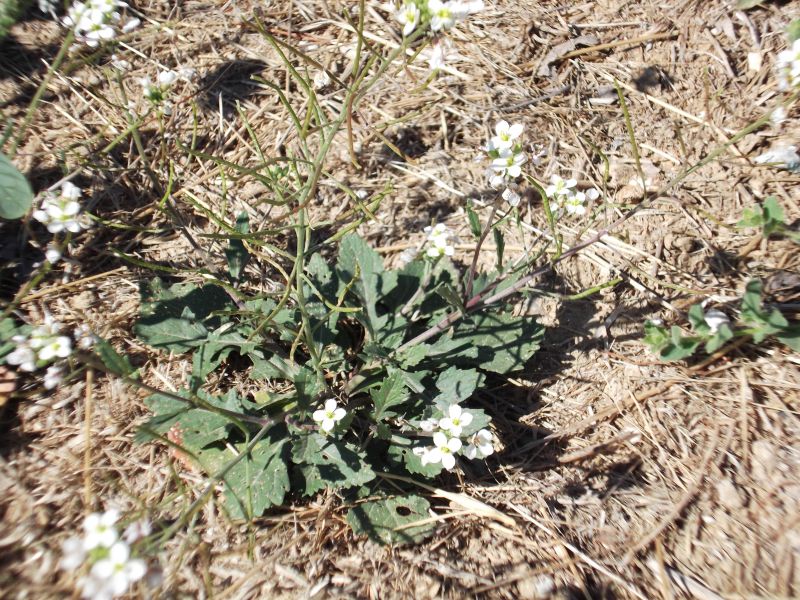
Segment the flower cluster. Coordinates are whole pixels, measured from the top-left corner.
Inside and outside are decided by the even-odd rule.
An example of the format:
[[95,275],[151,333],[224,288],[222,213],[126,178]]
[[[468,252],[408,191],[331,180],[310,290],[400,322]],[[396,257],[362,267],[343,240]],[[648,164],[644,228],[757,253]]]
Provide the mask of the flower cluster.
[[[487,171],[490,185],[495,188],[512,185],[515,180],[519,178],[522,173],[522,167],[527,161],[527,156],[523,151],[520,138],[523,131],[523,124],[510,124],[504,120],[500,120],[495,127],[495,134],[490,140],[484,149],[491,159],[491,163]],[[510,187],[506,187],[503,193],[503,198],[512,206],[518,206],[520,199],[519,195]]]
[[157,76],[155,83],[148,77],[141,78],[139,81],[142,87],[144,97],[151,103],[156,106],[163,105],[166,110],[169,110],[170,105],[166,98],[167,90],[179,79],[179,74],[171,70],[160,72]]
[[313,420],[317,423],[322,431],[329,434],[336,426],[338,422],[342,420],[347,414],[344,408],[338,407],[338,402],[334,399],[327,399],[323,409],[316,410],[312,415]]
[[471,14],[484,9],[482,0],[466,2],[457,1],[427,0],[406,0],[396,9],[395,18],[403,27],[403,35],[407,36],[414,32],[420,24],[427,25],[434,34],[451,29],[460,21],[464,20]]
[[[41,367],[48,366],[44,379],[44,385],[46,389],[54,389],[63,379],[63,366],[57,363],[69,357],[73,352],[72,339],[68,336],[62,334],[62,326],[47,314],[44,324],[33,328],[28,336],[16,335],[11,338],[12,342],[16,344],[16,348],[5,357],[5,362],[10,365],[18,366],[20,370],[30,372],[34,371]],[[74,334],[80,348],[90,348],[95,338],[87,326],[80,326]]]
[[776,66],[778,73],[778,85],[781,90],[793,89],[800,87],[800,39],[796,39],[792,44],[790,48],[779,53],[776,62]]
[[[97,47],[101,42],[113,39],[116,35],[116,27],[121,21],[119,10],[127,5],[119,0],[88,0],[76,2],[70,7],[64,21],[65,25],[74,29],[76,39],[93,48]],[[129,32],[140,24],[139,19],[130,19],[120,29],[125,33]]]
[[459,452],[469,459],[484,458],[493,453],[492,436],[488,430],[482,429],[462,440],[464,431],[473,421],[473,415],[455,403],[448,408],[447,417],[426,419],[420,423],[420,430],[427,432],[433,432],[433,446],[422,446],[413,448],[414,453],[420,456],[422,465],[441,463],[445,469],[452,470],[455,465],[455,457]]
[[455,251],[453,244],[456,238],[452,232],[446,225],[440,223],[433,226],[425,226],[424,231],[428,236],[425,244],[426,250],[426,255],[431,258],[438,258],[444,256],[453,256]]
[[103,513],[93,513],[86,518],[84,524],[84,534],[82,538],[74,537],[67,539],[62,546],[63,555],[60,565],[63,570],[74,571],[87,562],[90,566],[88,574],[79,580],[82,596],[96,600],[105,600],[128,593],[130,585],[143,578],[147,570],[145,562],[138,558],[132,558],[130,544],[150,533],[150,524],[145,521],[135,522],[124,531],[124,539],[120,539],[116,526],[119,516],[117,510],[110,510]]
[[81,207],[79,202],[81,195],[80,189],[70,182],[64,182],[59,193],[51,192],[45,192],[40,209],[33,212],[33,218],[43,223],[51,233],[60,233],[65,231],[76,233],[89,227],[89,222],[79,214]]
[[597,189],[591,188],[584,192],[576,190],[577,182],[575,179],[565,180],[556,174],[551,177],[551,184],[545,190],[550,203],[551,211],[556,211],[563,208],[569,213],[575,215],[582,215],[586,214],[586,202],[596,200],[600,195]]

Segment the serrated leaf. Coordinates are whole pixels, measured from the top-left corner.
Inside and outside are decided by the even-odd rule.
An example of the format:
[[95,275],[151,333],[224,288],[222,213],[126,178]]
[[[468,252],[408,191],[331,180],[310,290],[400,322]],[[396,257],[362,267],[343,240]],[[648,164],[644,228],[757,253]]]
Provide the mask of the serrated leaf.
[[429,345],[425,344],[421,344],[409,347],[398,353],[395,358],[403,369],[405,369],[416,366],[425,359],[428,354],[429,349]]
[[[238,520],[249,519],[263,515],[268,508],[282,504],[290,485],[287,462],[289,457],[287,439],[275,440],[266,439],[258,442],[246,456],[241,457],[235,465],[227,470],[222,480],[224,487],[224,506],[230,518]],[[209,476],[214,476],[247,450],[247,443],[240,443],[233,446],[215,446],[199,452],[197,460],[201,467]]]
[[101,338],[96,338],[94,345],[94,351],[106,367],[113,373],[120,376],[130,376],[134,374],[136,370],[131,364],[127,357],[120,355],[109,342]]
[[[235,238],[229,239],[229,245],[225,252],[228,265],[228,270],[231,278],[238,280],[248,261],[249,261],[250,255],[241,239]],[[248,213],[243,211],[238,216],[236,220],[235,230],[242,235],[249,233],[249,217]]]
[[483,383],[485,376],[474,369],[466,370],[452,366],[440,374],[436,381],[436,387],[440,390],[440,394],[434,398],[434,402],[440,409],[445,410],[452,404],[456,404],[470,397],[478,387]]
[[381,384],[380,388],[371,390],[370,395],[374,404],[374,409],[372,415],[373,419],[378,421],[389,416],[394,416],[396,413],[388,411],[389,408],[402,404],[409,398],[409,394],[400,372],[394,372],[385,379]]
[[462,314],[466,314],[466,309],[462,296],[448,283],[442,283],[436,287],[434,291],[446,301],[448,305],[458,311]]
[[372,541],[382,544],[395,544],[418,543],[430,536],[435,530],[435,523],[428,522],[417,526],[413,524],[428,519],[430,504],[425,498],[415,495],[403,496],[359,504],[348,511],[346,519],[355,533],[367,535]]
[[540,341],[544,333],[544,328],[531,316],[516,317],[508,313],[480,313],[463,319],[455,328],[453,334],[434,344],[432,350],[436,351],[440,342],[449,346],[448,352],[442,356],[445,360],[462,362],[458,359],[469,358],[469,363],[486,370],[502,374],[523,368],[539,347]]
[[6,155],[0,152],[0,219],[18,219],[25,215],[31,207],[34,196],[32,188],[27,180]]
[[680,360],[690,356],[695,352],[700,343],[700,338],[682,336],[684,335],[679,326],[673,326],[671,329],[671,335],[669,343],[660,351],[660,356],[663,360],[670,361]]
[[292,450],[292,459],[298,466],[298,471],[303,480],[300,485],[304,495],[311,495],[322,489],[332,489],[347,488],[362,485],[375,478],[375,473],[365,459],[365,454],[354,449],[344,442],[327,438],[315,432],[304,436],[294,443]]
[[[175,426],[177,430],[182,441],[181,448],[194,455],[202,449],[215,442],[227,439],[232,423],[229,418],[207,409],[195,407],[190,400],[187,392],[180,393],[188,398],[186,402],[158,394],[153,395],[145,399],[145,403],[154,415],[146,424],[141,427],[136,439],[139,442],[154,438],[154,434],[163,436]],[[201,391],[198,395],[207,401],[211,401],[210,397]]]
[[154,279],[149,285],[145,284],[142,291],[141,317],[134,327],[135,334],[150,346],[178,353],[186,352],[204,343],[209,333],[208,325],[215,328],[218,324],[218,319],[212,318],[211,314],[230,307],[230,299],[221,287],[209,284],[201,287],[185,283],[179,283],[165,289],[160,280]]

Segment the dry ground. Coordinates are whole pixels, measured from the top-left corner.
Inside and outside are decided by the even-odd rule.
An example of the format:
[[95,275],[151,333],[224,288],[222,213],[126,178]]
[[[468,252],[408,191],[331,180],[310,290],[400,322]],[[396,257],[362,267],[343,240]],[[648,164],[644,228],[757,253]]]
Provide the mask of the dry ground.
[[[783,598],[800,596],[800,359],[779,344],[744,345],[708,363],[662,365],[641,344],[641,326],[646,317],[681,323],[680,309],[709,296],[719,306],[735,306],[749,277],[771,280],[776,301],[797,304],[788,274],[800,272],[800,256],[788,240],[761,240],[733,227],[744,208],[774,193],[793,221],[800,218],[798,177],[750,161],[778,140],[798,140],[797,108],[782,126],[767,124],[688,177],[609,236],[541,280],[529,305],[551,329],[529,369],[480,393],[474,402],[491,410],[504,448],[483,467],[440,480],[441,487],[473,496],[507,514],[505,523],[463,515],[443,520],[435,537],[418,547],[379,547],[353,536],[344,520],[345,506],[332,495],[297,504],[247,526],[231,526],[212,502],[161,556],[164,580],[157,597],[276,598]],[[556,2],[487,0],[488,9],[455,30],[451,69],[424,88],[425,62],[385,80],[366,100],[356,123],[361,171],[350,165],[344,140],[334,148],[331,176],[373,194],[392,181],[396,189],[361,233],[391,260],[421,239],[421,228],[435,218],[462,232],[459,261],[470,259],[464,199],[489,200],[480,167],[472,161],[497,118],[525,123],[527,140],[547,150],[534,172],[543,180],[556,172],[602,188],[611,204],[598,212],[587,234],[575,219],[563,224],[566,244],[597,230],[640,199],[630,141],[612,80],[620,80],[651,189],[657,189],[759,117],[779,99],[772,67],[787,23],[800,15],[800,1],[772,2],[744,14],[722,0]],[[183,485],[193,498],[203,480],[172,461],[165,447],[133,445],[133,433],[146,416],[141,393],[99,375],[41,395],[32,381],[22,381],[22,396],[3,407],[0,449],[0,595],[15,598],[68,597],[75,587],[56,567],[60,542],[77,528],[84,514],[115,502],[125,509],[167,520],[178,515],[186,500],[167,501]],[[153,386],[178,388],[186,377],[187,362],[148,351],[130,332],[138,309],[138,283],[153,274],[119,259],[112,250],[178,269],[204,265],[160,211],[132,147],[98,152],[125,124],[107,105],[119,96],[98,65],[58,75],[18,160],[40,190],[81,164],[80,185],[92,191],[91,210],[105,222],[77,239],[70,261],[26,299],[21,310],[36,322],[46,308],[68,323],[87,322],[133,359]],[[128,90],[135,96],[137,76],[155,75],[157,66],[196,68],[198,78],[181,86],[169,129],[182,140],[192,133],[191,101],[197,101],[202,149],[245,164],[253,155],[247,135],[232,106],[238,100],[267,150],[292,142],[290,126],[273,93],[249,79],[254,74],[283,83],[287,74],[275,54],[243,21],[257,10],[275,35],[283,35],[337,74],[345,75],[354,40],[340,14],[348,3],[311,0],[172,3],[154,0],[136,3],[150,20],[119,52],[135,65]],[[194,234],[215,231],[207,211],[231,215],[245,207],[259,223],[277,216],[258,200],[265,190],[244,180],[225,190],[211,161],[174,156],[176,202]],[[19,24],[0,51],[0,99],[5,115],[19,119],[61,36],[53,22],[33,20]],[[2,295],[9,297],[25,280],[46,236],[25,240],[20,226],[2,224],[4,274]],[[527,237],[508,238],[512,255],[545,225],[539,199],[531,193],[522,202]],[[319,215],[346,215],[348,200],[326,179],[312,209]],[[396,26],[370,1],[367,28],[381,45],[398,41]],[[402,162],[370,134],[369,125],[397,119],[386,133],[409,156]],[[159,139],[152,129],[143,133],[156,161],[174,152],[174,138]],[[209,382],[209,389],[253,386],[227,368]],[[584,300],[566,301],[564,297],[618,277],[624,281]],[[271,288],[272,272],[251,268],[247,285],[254,292]],[[201,238],[214,264],[224,264],[220,248]],[[438,515],[451,512],[445,501],[433,500]],[[563,53],[589,46],[590,50],[570,58]],[[335,104],[336,89],[321,94]]]

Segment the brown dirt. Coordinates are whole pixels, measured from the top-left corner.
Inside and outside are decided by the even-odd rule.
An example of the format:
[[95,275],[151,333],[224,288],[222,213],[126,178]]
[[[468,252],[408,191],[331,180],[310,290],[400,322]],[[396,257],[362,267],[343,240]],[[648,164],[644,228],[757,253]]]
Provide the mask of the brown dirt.
[[[384,548],[354,537],[344,519],[346,505],[332,495],[289,507],[247,526],[231,525],[213,501],[163,551],[161,597],[276,598],[737,598],[800,597],[800,358],[779,344],[743,345],[701,368],[659,363],[640,341],[645,318],[683,323],[681,310],[703,298],[733,308],[750,278],[800,271],[800,255],[787,239],[759,240],[734,227],[744,208],[772,193],[786,209],[789,223],[800,218],[798,176],[750,162],[777,140],[798,140],[797,106],[782,126],[767,124],[685,178],[622,226],[536,283],[541,293],[525,305],[551,328],[530,369],[479,394],[475,402],[491,410],[503,450],[482,467],[437,482],[442,488],[470,495],[506,514],[514,523],[453,515],[446,501],[432,500],[443,518],[436,537],[417,547]],[[442,74],[423,89],[425,62],[387,79],[364,101],[355,129],[362,169],[351,166],[343,136],[312,208],[319,219],[344,218],[352,206],[333,179],[373,194],[391,182],[395,191],[361,233],[394,263],[402,249],[420,243],[422,227],[435,218],[461,233],[458,260],[468,264],[471,239],[462,207],[467,196],[481,206],[492,200],[475,157],[497,118],[525,123],[527,140],[548,150],[534,172],[544,182],[555,172],[604,189],[607,201],[587,223],[566,219],[561,229],[567,246],[599,230],[641,199],[631,145],[612,80],[620,81],[651,190],[659,188],[761,116],[779,98],[772,67],[787,23],[800,15],[800,1],[772,2],[744,14],[722,0],[558,2],[489,0],[487,9],[454,31],[453,74]],[[98,375],[41,395],[31,380],[18,381],[22,396],[4,405],[0,460],[0,589],[13,598],[67,597],[75,582],[58,571],[59,546],[89,512],[112,504],[159,519],[175,518],[205,485],[201,477],[174,461],[165,447],[134,445],[134,430],[147,418],[141,393]],[[204,151],[245,165],[253,155],[249,135],[230,108],[237,97],[264,149],[270,154],[293,142],[287,116],[271,91],[250,81],[251,73],[284,84],[286,71],[269,45],[242,22],[257,10],[274,35],[284,35],[340,76],[346,71],[354,38],[347,32],[341,9],[353,3],[301,0],[262,3],[153,2],[139,6],[151,20],[130,41],[147,59],[122,52],[135,65],[126,85],[131,98],[137,98],[136,76],[155,75],[156,65],[196,68],[199,78],[181,85],[167,138],[151,127],[143,135],[162,176],[171,157],[177,178],[174,199],[192,235],[216,232],[210,212],[229,216],[244,208],[261,228],[283,213],[263,202],[265,190],[253,181],[237,181],[226,190],[212,161],[176,155],[174,141],[191,141],[193,99]],[[130,333],[138,308],[138,284],[153,273],[117,258],[112,248],[151,263],[196,271],[206,264],[157,205],[133,146],[97,153],[126,124],[117,109],[121,94],[96,64],[57,75],[18,160],[39,190],[80,165],[79,184],[92,192],[91,211],[113,227],[97,226],[74,243],[69,262],[25,300],[21,312],[36,322],[47,309],[69,325],[86,322],[132,358],[149,384],[175,390],[185,383],[191,362],[151,352]],[[53,22],[31,21],[17,25],[2,53],[16,58],[0,67],[0,97],[5,115],[18,121],[60,40]],[[540,203],[532,192],[522,200],[526,237],[509,230],[506,244],[515,258],[545,224]],[[592,34],[596,45],[632,40],[543,66],[559,43]],[[388,42],[398,38],[387,13],[369,1],[368,30]],[[385,133],[412,159],[402,163],[371,133],[372,125],[396,119]],[[247,287],[253,293],[274,288],[275,272],[250,266]],[[225,369],[208,382],[211,390],[249,384]],[[568,302],[565,297],[616,278],[624,281],[586,299]],[[198,237],[214,265],[224,261],[218,242]],[[23,240],[21,229],[2,223],[0,236]],[[748,69],[748,52],[761,57],[761,68]],[[2,283],[13,294],[26,275]],[[324,102],[336,102],[336,89],[323,90]],[[495,251],[487,244],[484,264],[491,265]],[[169,33],[155,26],[170,21]]]

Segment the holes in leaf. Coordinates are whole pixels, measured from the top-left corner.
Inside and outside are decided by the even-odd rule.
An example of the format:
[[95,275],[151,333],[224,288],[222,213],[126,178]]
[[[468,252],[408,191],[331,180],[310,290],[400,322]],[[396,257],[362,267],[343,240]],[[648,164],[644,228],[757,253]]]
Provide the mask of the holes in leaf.
[[397,505],[395,509],[398,515],[403,516],[401,517],[406,517],[412,514],[412,510],[408,507],[403,505]]

